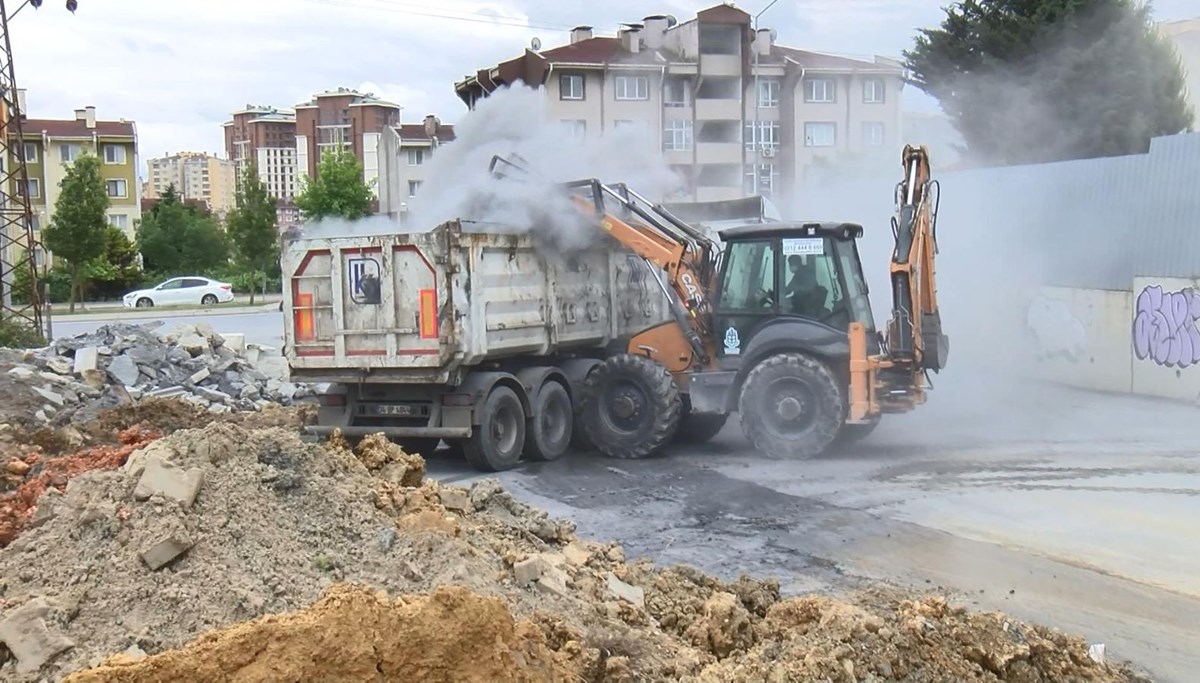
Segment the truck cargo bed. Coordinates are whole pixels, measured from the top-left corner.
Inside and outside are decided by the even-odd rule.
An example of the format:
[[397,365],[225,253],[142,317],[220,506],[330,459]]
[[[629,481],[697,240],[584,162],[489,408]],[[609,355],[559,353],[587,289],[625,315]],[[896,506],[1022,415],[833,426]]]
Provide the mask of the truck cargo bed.
[[281,259],[284,276],[285,350],[295,378],[306,381],[456,384],[465,369],[506,359],[594,353],[645,328],[669,319],[668,300],[647,263],[613,243],[567,254],[548,253],[528,235],[471,229],[454,220],[428,232],[297,239],[285,245]]

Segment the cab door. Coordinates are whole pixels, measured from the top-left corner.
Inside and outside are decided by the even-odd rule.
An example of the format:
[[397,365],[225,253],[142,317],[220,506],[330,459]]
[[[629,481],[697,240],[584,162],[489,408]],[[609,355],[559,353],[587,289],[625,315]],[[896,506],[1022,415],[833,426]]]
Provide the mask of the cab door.
[[715,331],[718,337],[718,358],[734,360],[738,358],[757,327],[765,320],[777,316],[779,309],[779,295],[778,241],[771,239],[765,239],[733,242],[727,246],[720,290],[714,313]]

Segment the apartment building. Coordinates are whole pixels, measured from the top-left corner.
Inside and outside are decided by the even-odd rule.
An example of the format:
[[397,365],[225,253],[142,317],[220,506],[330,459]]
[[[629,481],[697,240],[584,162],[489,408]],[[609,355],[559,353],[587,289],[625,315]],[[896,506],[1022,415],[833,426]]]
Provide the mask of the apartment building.
[[294,112],[266,106],[247,105],[243,110],[233,112],[231,120],[223,124],[225,141],[226,157],[234,163],[235,178],[241,176],[245,168],[252,160],[255,164],[258,174],[271,196],[283,199],[293,199],[297,193],[296,117]]
[[236,206],[236,171],[234,162],[203,152],[181,152],[163,157],[150,159],[146,162],[148,172],[143,198],[157,198],[172,184],[182,199],[193,199],[205,202],[213,212],[222,217]]
[[311,178],[315,175],[317,166],[325,151],[342,148],[352,153],[363,167],[364,180],[370,183],[379,177],[378,151],[380,136],[400,122],[401,106],[380,99],[370,93],[360,93],[354,89],[340,88],[316,94],[309,102],[295,106],[296,126],[295,148],[299,173]]
[[1188,93],[1188,100],[1198,118],[1200,118],[1200,17],[1194,19],[1163,22],[1158,24],[1159,30],[1172,41],[1186,71],[1186,81]]
[[29,196],[36,239],[40,241],[40,230],[51,222],[62,179],[70,165],[83,153],[100,157],[102,174],[110,201],[108,220],[110,224],[121,229],[132,239],[141,216],[140,194],[137,185],[137,134],[134,122],[122,119],[115,121],[97,120],[95,106],[76,109],[74,119],[41,119],[27,118],[22,121],[22,135],[18,145],[15,129],[10,128],[10,150],[24,155],[28,173],[28,186],[22,189],[17,178],[10,179],[10,193],[25,192]]
[[622,125],[646,125],[657,139],[657,147],[684,181],[685,189],[675,200],[703,201],[734,198],[748,194],[782,196],[819,161],[897,153],[900,147],[900,97],[904,73],[901,63],[880,56],[865,61],[778,45],[773,29],[752,30],[750,14],[726,3],[702,11],[682,24],[669,15],[654,15],[624,26],[615,38],[595,36],[588,25],[572,29],[569,44],[546,50],[526,49],[523,55],[477,71],[455,85],[456,93],[469,108],[498,88],[519,82],[544,89],[550,117],[580,137],[593,138]]
[[378,195],[380,212],[404,222],[411,199],[415,197],[425,179],[425,170],[439,148],[455,140],[454,125],[443,124],[437,116],[430,114],[419,124],[402,124],[389,127],[380,138],[378,149],[379,169]]

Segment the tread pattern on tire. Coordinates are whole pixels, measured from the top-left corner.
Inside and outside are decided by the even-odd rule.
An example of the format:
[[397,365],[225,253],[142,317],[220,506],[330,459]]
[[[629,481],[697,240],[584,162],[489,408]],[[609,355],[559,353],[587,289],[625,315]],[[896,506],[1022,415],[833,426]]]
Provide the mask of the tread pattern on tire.
[[[588,438],[600,452],[610,457],[622,459],[641,459],[657,454],[675,437],[679,427],[682,408],[682,400],[673,376],[662,365],[646,357],[632,354],[620,354],[607,359],[587,377],[583,399],[583,420]],[[604,385],[612,377],[632,378],[642,385],[649,398],[654,417],[650,428],[635,435],[607,434],[600,416],[600,400]]]
[[[489,418],[485,417],[476,428],[473,435],[463,445],[463,451],[468,463],[478,470],[495,472],[513,468],[519,463],[521,454],[519,449],[516,458],[509,462],[495,462],[487,456],[487,451],[489,444],[484,441],[490,438],[487,427]],[[493,401],[506,400],[515,402],[515,407],[520,413],[517,423],[518,429],[525,430],[526,420],[520,398],[511,388],[501,385],[494,386],[485,401],[485,409],[490,409]],[[517,448],[523,450],[525,441],[523,432],[517,440]]]
[[[536,399],[537,403],[534,407],[532,413],[528,418],[529,422],[526,437],[527,442],[526,451],[527,456],[532,460],[544,462],[560,459],[571,448],[571,444],[574,440],[574,420],[575,412],[569,393],[561,383],[553,380],[543,386]],[[548,391],[556,393],[560,392],[567,402],[566,419],[571,423],[569,427],[573,432],[564,452],[547,456],[535,436],[540,417],[538,414],[541,398]]]
[[[806,458],[815,456],[827,450],[840,432],[843,419],[843,396],[837,378],[824,363],[810,356],[797,353],[783,353],[766,358],[750,371],[743,384],[739,399],[739,412],[741,425],[746,436],[758,451],[772,458]],[[823,409],[803,438],[779,438],[767,427],[762,414],[752,403],[765,382],[776,377],[805,377],[811,384]]]

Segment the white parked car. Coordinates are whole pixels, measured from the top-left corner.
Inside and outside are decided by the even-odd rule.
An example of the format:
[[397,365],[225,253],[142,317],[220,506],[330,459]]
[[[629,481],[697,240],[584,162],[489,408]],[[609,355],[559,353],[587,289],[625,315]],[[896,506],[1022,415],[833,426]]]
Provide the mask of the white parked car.
[[208,278],[195,276],[171,278],[153,288],[138,290],[126,294],[123,298],[124,307],[145,307],[194,304],[209,305],[230,302],[234,297],[231,285]]

